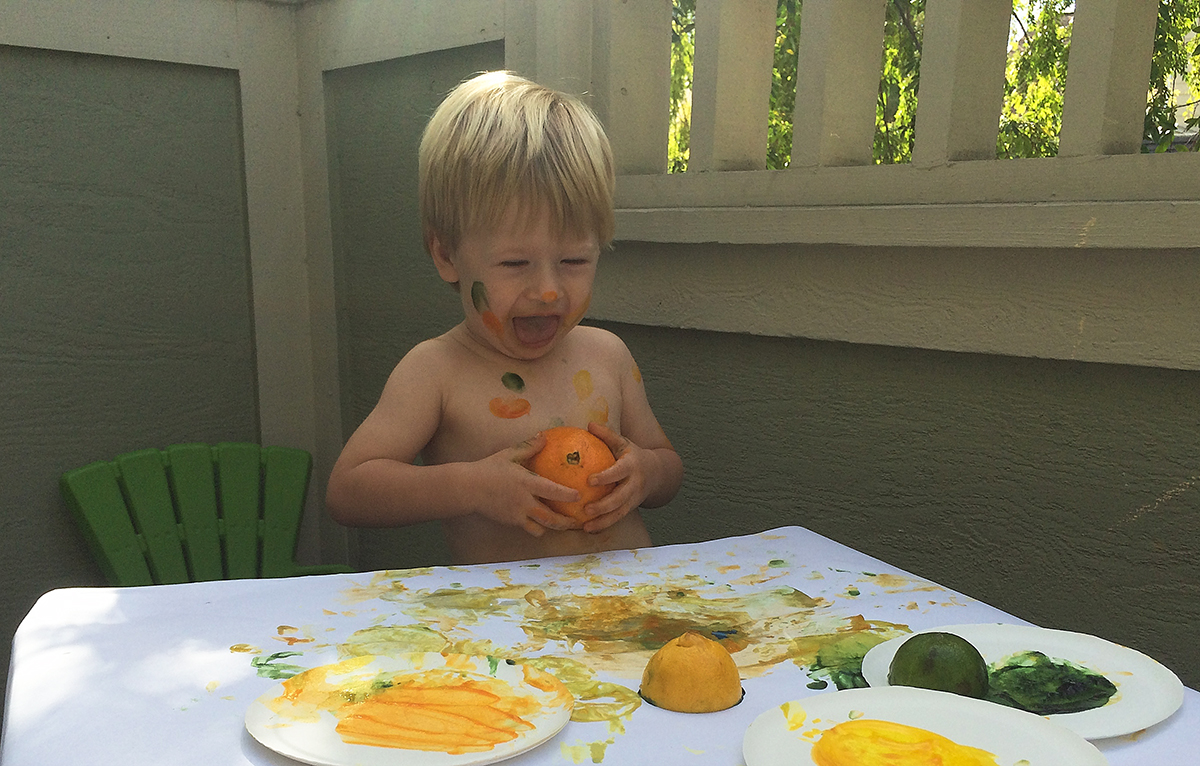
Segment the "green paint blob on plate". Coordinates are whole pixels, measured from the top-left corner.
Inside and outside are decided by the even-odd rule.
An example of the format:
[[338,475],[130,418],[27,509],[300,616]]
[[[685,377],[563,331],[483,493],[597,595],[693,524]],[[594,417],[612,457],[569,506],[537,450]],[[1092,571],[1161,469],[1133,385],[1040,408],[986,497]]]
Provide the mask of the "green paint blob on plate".
[[1103,675],[1065,660],[1053,659],[1038,651],[1029,651],[1016,654],[990,666],[987,700],[1040,715],[1080,712],[1104,706],[1117,691],[1116,686]]
[[525,387],[525,383],[521,377],[515,373],[507,372],[502,375],[501,380],[506,389],[517,393],[524,391]]
[[782,568],[787,566],[787,561],[780,559],[773,559],[768,562],[768,566],[774,568]]

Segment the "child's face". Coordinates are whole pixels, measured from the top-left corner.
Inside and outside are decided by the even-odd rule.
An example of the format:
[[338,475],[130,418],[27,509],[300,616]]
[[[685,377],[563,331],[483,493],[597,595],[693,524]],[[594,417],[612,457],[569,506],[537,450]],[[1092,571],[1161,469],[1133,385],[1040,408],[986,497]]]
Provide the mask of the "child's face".
[[455,253],[448,252],[435,240],[431,249],[440,274],[448,282],[459,282],[467,329],[481,343],[515,359],[532,360],[546,355],[582,318],[588,308],[599,255],[599,246],[595,235],[556,237],[546,215],[540,215],[528,222],[510,213],[497,229],[463,236]]

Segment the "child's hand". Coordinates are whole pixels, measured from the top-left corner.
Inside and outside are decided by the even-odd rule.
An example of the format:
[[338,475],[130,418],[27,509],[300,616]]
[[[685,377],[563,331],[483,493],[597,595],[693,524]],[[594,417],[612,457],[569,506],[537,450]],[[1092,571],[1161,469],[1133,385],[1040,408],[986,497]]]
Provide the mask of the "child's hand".
[[585,506],[583,510],[590,518],[583,526],[584,530],[590,533],[598,532],[614,524],[630,512],[640,506],[650,493],[651,489],[650,481],[657,467],[657,460],[653,451],[644,449],[606,426],[591,421],[587,429],[607,444],[616,459],[614,465],[589,477],[588,485],[616,484],[612,491],[604,497]]
[[502,524],[521,527],[534,537],[541,537],[547,529],[558,530],[578,528],[578,522],[569,517],[556,513],[538,498],[568,502],[580,499],[577,491],[537,475],[522,465],[545,446],[545,437],[539,434],[533,438],[476,462],[478,485],[481,495],[474,504],[480,514]]

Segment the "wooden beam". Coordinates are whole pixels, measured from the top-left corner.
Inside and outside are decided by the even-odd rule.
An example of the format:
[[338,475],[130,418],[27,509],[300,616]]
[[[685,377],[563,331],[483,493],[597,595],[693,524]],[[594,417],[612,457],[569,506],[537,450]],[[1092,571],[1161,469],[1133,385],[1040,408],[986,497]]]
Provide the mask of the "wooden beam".
[[776,12],[776,0],[697,0],[693,96],[688,171],[764,169],[766,163],[767,121],[772,75]]
[[804,4],[798,55],[797,78],[791,165],[795,167],[818,166],[863,165],[872,164],[877,92],[879,88],[886,0],[807,0]]
[[1003,104],[1004,79],[1011,0],[928,0],[925,15],[915,142],[912,161],[916,165],[934,165],[956,160],[995,159],[1000,116]]
[[593,106],[605,127],[614,150],[614,158],[618,174],[660,174],[666,172],[670,109],[671,63],[671,0],[640,0],[632,3],[619,0],[598,0],[595,10],[593,52]]
[[1140,152],[1158,5],[1154,0],[1088,0],[1077,5],[1071,36],[1071,51],[1066,84],[1059,156],[1130,154]]

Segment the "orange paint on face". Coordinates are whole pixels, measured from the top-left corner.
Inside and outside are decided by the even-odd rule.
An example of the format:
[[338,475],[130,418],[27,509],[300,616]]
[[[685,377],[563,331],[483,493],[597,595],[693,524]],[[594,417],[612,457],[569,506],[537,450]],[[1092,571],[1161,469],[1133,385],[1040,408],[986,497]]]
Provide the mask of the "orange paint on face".
[[481,316],[484,324],[495,336],[499,337],[503,335],[503,327],[500,321],[491,310],[482,312]]
[[568,317],[568,324],[574,325],[580,321],[586,313],[590,305],[591,295],[589,293],[578,311]]
[[501,397],[496,397],[489,402],[489,409],[493,415],[500,418],[511,419],[522,417],[530,412],[531,406],[530,402],[522,398],[512,397],[505,398]]
[[542,302],[551,303],[558,299],[558,293],[555,291],[547,291],[542,294],[541,298]]

